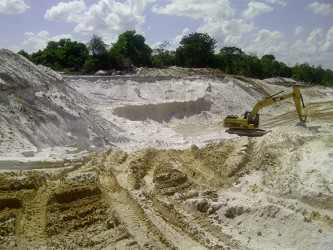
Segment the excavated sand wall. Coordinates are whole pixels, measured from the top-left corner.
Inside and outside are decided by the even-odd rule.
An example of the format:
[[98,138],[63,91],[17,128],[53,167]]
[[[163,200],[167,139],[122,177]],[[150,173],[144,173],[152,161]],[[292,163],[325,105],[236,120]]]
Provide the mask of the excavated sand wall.
[[134,121],[141,121],[149,119],[159,122],[169,122],[171,118],[183,119],[186,116],[190,116],[194,115],[199,114],[204,111],[211,111],[211,103],[203,98],[198,99],[193,101],[181,102],[172,102],[157,104],[135,105],[128,105],[124,107],[117,107],[113,109],[113,114]]

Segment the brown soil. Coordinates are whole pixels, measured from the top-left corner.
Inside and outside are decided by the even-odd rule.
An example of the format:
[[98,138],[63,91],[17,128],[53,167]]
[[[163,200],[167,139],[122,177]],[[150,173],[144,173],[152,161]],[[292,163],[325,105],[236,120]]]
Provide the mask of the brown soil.
[[[68,162],[60,168],[19,171],[3,171],[0,175],[0,245],[2,249],[162,249],[247,249],[246,244],[240,240],[232,237],[225,231],[230,223],[235,223],[235,229],[245,232],[243,226],[246,220],[253,217],[274,220],[286,209],[292,214],[304,218],[303,222],[314,226],[327,233],[333,230],[333,220],[329,215],[313,207],[313,201],[305,203],[306,197],[297,199],[305,204],[283,202],[279,199],[271,198],[270,203],[262,207],[244,203],[233,204],[237,197],[228,196],[234,189],[250,171],[262,170],[271,175],[262,186],[248,185],[254,195],[261,192],[263,188],[275,183],[277,187],[284,184],[276,182],[282,172],[281,168],[284,150],[290,150],[288,143],[277,151],[274,144],[270,143],[270,148],[263,149],[270,137],[265,138],[250,138],[244,137],[215,144],[210,144],[202,148],[195,146],[185,150],[174,150],[142,149],[130,154],[121,151],[109,149],[98,154],[94,153],[78,161]],[[321,194],[321,202],[326,201],[327,209],[333,208],[329,201],[332,196]],[[284,139],[284,143],[292,141],[302,144],[299,138],[293,139],[289,137]],[[255,231],[255,237],[264,237],[264,231]]]

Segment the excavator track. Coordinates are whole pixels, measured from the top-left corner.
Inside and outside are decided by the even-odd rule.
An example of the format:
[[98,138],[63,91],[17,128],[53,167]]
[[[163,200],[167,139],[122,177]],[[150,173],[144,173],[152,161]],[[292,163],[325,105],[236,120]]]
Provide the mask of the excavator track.
[[252,129],[254,130],[246,129],[230,129],[232,128],[226,130],[226,132],[230,134],[236,134],[240,136],[257,137],[262,136],[269,132],[269,131],[264,130],[260,129]]

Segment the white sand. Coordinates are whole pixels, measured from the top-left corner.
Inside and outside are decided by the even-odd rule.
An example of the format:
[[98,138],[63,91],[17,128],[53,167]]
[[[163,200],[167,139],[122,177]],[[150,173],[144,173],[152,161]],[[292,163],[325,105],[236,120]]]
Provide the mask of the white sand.
[[[61,76],[43,67],[37,67],[5,50],[0,50],[0,114],[0,169],[20,169],[33,168],[33,162],[59,161],[74,158],[92,150],[99,150],[109,147],[127,152],[126,160],[121,161],[121,155],[104,153],[97,155],[81,170],[68,174],[66,168],[63,179],[57,179],[53,185],[58,187],[66,179],[79,182],[92,179],[108,191],[110,205],[115,204],[114,211],[133,237],[127,242],[109,243],[115,247],[124,243],[131,245],[131,239],[141,248],[150,244],[161,248],[162,243],[158,241],[151,225],[155,224],[161,235],[180,249],[195,248],[230,247],[234,249],[331,249],[333,242],[333,129],[333,89],[323,87],[301,87],[306,108],[307,128],[295,126],[298,120],[292,99],[286,100],[261,110],[261,128],[271,131],[263,137],[251,138],[230,135],[221,127],[222,119],[229,114],[240,115],[253,107],[259,99],[283,90],[287,93],[292,89],[279,83],[295,84],[291,79],[269,79],[265,81],[225,76],[220,72],[206,69],[184,69],[173,67],[165,70],[139,69],[137,75],[118,77],[65,77],[65,81]],[[165,196],[156,191],[159,184],[157,180],[160,164],[165,176],[184,175],[192,185],[190,189],[183,187],[170,196]],[[142,163],[139,148],[168,149],[181,149],[185,151],[157,151],[160,157],[149,163],[149,171],[137,177],[133,163],[138,156]],[[176,223],[166,209],[161,209],[167,204],[173,204],[175,212],[182,217],[183,223]],[[212,142],[225,142],[222,146],[203,147]],[[194,144],[203,150],[202,155],[195,156]],[[99,227],[101,239],[108,239],[106,232]],[[140,232],[136,220],[146,223]],[[142,154],[143,160],[152,153],[146,149]],[[114,178],[110,179],[105,169],[114,173]],[[223,184],[222,178],[228,179],[229,187]],[[45,170],[45,176],[54,174]],[[200,208],[206,204],[207,210]],[[163,205],[158,207],[157,200]],[[64,239],[59,236],[59,243]],[[192,146],[190,153],[186,151]]]

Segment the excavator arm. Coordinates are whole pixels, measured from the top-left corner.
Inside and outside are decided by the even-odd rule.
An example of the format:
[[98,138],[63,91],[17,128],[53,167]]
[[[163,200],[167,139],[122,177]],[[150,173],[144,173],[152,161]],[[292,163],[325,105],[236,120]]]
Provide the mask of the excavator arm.
[[258,115],[259,110],[265,107],[273,104],[280,101],[293,97],[298,116],[301,123],[305,122],[302,117],[302,105],[304,109],[303,99],[300,91],[298,86],[294,86],[292,91],[294,92],[279,96],[275,96],[277,95],[283,92],[283,91],[276,94],[268,97],[258,102],[253,108],[251,112],[247,111],[243,117],[228,116],[224,119],[223,126],[229,128],[229,132],[238,133],[241,129],[242,131],[247,130],[246,133],[247,134],[252,131],[254,132],[260,129],[256,129],[259,125],[259,113]]
[[300,122],[304,122],[305,124],[305,119],[303,119],[302,114],[302,108],[306,108],[305,107],[302,95],[298,87],[299,86],[294,86],[293,95],[293,97],[297,112]]
[[265,107],[273,104],[280,101],[293,97],[293,98],[297,112],[299,119],[302,120],[301,109],[302,111],[301,100],[304,108],[304,105],[301,93],[298,86],[294,86],[293,88],[293,92],[281,96],[275,97],[274,96],[283,92],[283,91],[280,92],[276,94],[266,98],[256,104],[248,117],[248,121],[251,122],[255,117],[259,111],[261,109]]

